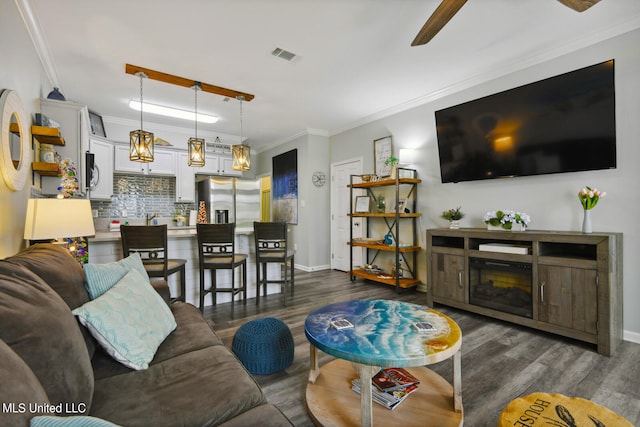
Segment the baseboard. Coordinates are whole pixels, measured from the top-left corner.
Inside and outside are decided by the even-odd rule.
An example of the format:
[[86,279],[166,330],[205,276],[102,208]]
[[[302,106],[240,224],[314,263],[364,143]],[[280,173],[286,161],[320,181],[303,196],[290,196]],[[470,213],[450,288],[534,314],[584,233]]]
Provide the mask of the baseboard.
[[636,332],[623,330],[623,340],[632,342],[640,344],[640,333]]
[[330,265],[310,266],[305,266],[297,264],[295,264],[293,268],[298,269],[307,272],[312,272],[331,269],[330,268],[332,267]]

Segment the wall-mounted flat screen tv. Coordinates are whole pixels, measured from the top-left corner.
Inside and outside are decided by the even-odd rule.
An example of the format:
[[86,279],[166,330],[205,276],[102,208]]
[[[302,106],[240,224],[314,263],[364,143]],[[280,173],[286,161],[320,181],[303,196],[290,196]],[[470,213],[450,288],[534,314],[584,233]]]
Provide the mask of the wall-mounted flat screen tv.
[[614,60],[594,65],[437,111],[435,115],[442,183],[606,169],[616,168],[616,146]]

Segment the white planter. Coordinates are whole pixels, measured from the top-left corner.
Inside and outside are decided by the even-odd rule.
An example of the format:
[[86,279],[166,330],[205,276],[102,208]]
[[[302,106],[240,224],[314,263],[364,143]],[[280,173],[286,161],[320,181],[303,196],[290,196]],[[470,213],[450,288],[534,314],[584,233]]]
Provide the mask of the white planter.
[[494,226],[490,224],[487,224],[487,229],[493,231],[508,231],[505,229],[500,226]]
[[501,226],[494,226],[490,224],[487,224],[487,229],[489,230],[498,231],[525,231],[526,229],[526,225],[519,223],[514,223],[512,226],[511,230],[506,229]]
[[512,225],[511,231],[526,231],[526,224],[516,223]]
[[460,220],[451,220],[449,223],[449,229],[459,229],[460,227]]

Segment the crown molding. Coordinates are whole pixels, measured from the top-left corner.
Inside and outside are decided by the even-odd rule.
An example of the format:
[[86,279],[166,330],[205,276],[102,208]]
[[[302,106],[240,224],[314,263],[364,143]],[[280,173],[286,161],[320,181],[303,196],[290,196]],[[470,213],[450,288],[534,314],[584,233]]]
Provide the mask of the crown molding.
[[57,71],[53,59],[51,55],[45,38],[42,33],[38,18],[34,12],[29,0],[15,0],[15,2],[26,28],[34,45],[37,54],[41,62],[48,79],[52,87],[57,87],[62,89]]

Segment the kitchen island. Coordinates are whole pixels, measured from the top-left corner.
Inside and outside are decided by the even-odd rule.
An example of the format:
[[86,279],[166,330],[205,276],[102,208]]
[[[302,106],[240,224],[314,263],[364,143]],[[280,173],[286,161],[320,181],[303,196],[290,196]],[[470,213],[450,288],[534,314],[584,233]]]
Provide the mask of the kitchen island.
[[[170,258],[177,258],[186,259],[186,301],[198,306],[199,296],[198,241],[195,226],[187,226],[183,227],[169,227],[168,232],[168,254]],[[106,263],[120,260],[123,256],[120,231],[96,231],[95,237],[89,237],[89,263]],[[252,228],[236,228],[236,252],[248,254],[247,265],[247,298],[254,298],[256,294],[256,280],[255,247]],[[217,274],[218,287],[230,287],[231,274],[229,270],[220,270]],[[171,275],[168,280],[172,295],[179,294],[176,275]],[[271,263],[268,267],[269,278],[280,278],[280,270],[277,265]],[[227,293],[221,293],[217,295],[217,303],[231,302],[231,296]],[[281,292],[279,284],[268,284],[267,294],[276,294]],[[212,305],[211,296],[206,296],[204,305]],[[206,281],[205,288],[210,286],[209,272],[205,276]],[[237,273],[235,279],[239,281]]]

